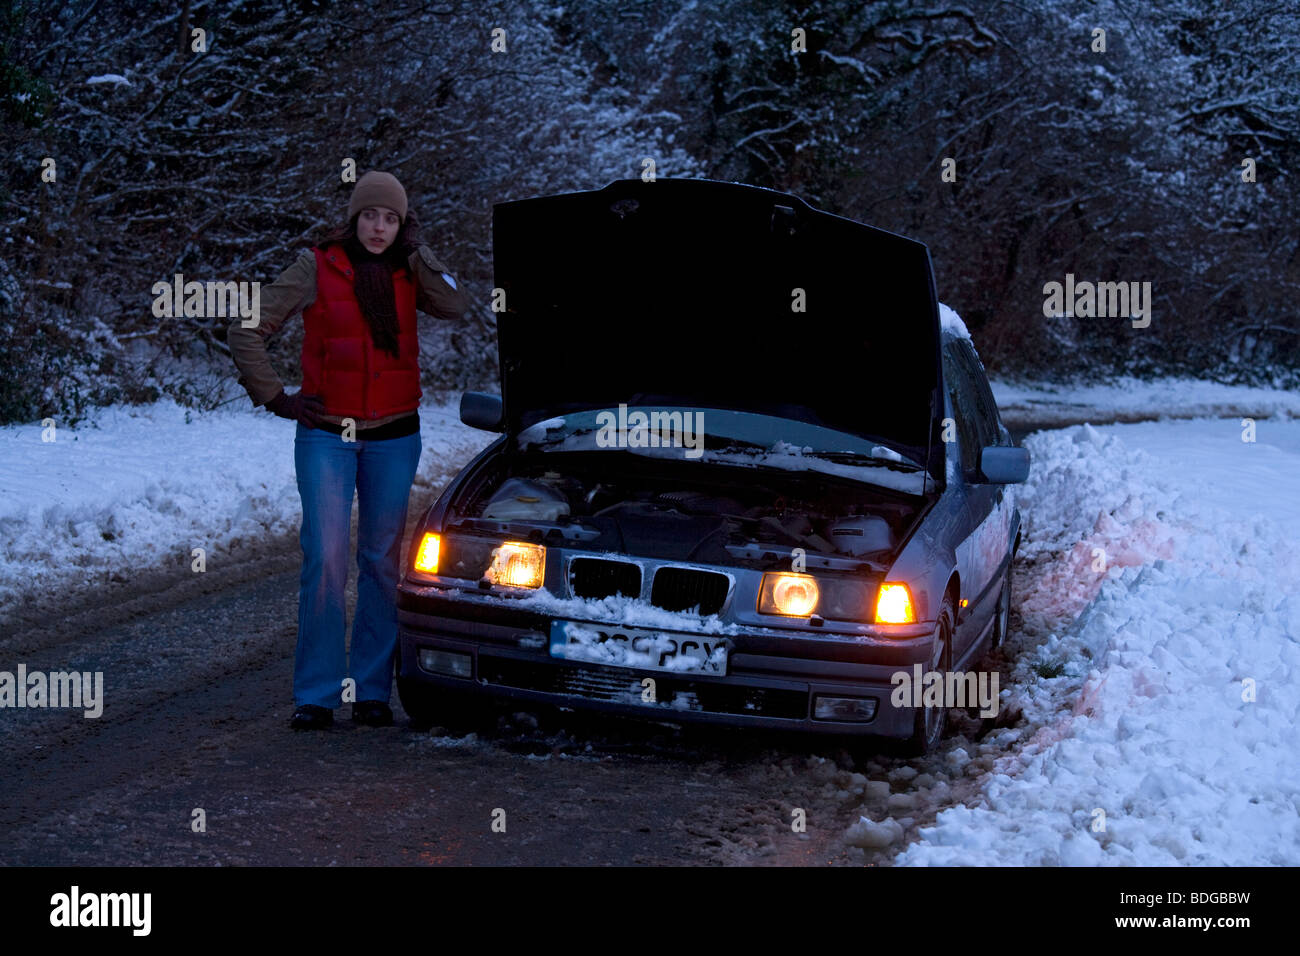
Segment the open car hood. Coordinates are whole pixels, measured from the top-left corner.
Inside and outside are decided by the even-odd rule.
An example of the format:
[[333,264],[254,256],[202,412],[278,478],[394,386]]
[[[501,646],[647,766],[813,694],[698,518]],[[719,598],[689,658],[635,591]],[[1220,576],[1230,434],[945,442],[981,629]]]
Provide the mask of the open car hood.
[[896,445],[915,461],[933,461],[940,374],[938,308],[928,248],[919,242],[814,209],[791,195],[734,183],[670,179],[617,181],[599,190],[501,203],[493,208],[494,285],[503,290],[505,310],[497,315],[504,425],[512,435],[536,421],[584,409],[639,405],[736,409],[797,420]]

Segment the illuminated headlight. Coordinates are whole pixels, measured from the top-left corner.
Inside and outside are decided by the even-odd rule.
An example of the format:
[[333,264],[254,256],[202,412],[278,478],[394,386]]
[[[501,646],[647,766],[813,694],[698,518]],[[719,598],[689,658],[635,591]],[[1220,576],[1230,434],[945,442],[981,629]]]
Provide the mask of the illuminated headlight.
[[875,622],[879,624],[906,624],[915,623],[917,619],[910,591],[906,584],[895,582],[881,583],[876,605]]
[[873,585],[859,578],[848,576],[815,576],[805,574],[768,572],[763,578],[758,607],[760,613],[805,617],[817,614],[827,620],[867,621],[872,610],[871,597]]
[[417,549],[414,561],[414,569],[423,573],[434,574],[438,573],[438,565],[440,550],[440,535],[429,532],[424,534]]
[[539,545],[517,542],[505,542],[498,546],[493,553],[492,562],[484,575],[492,584],[525,588],[538,588],[543,584],[545,561],[545,548]]
[[428,531],[422,536],[412,561],[412,573],[436,575],[442,578],[457,578],[475,582],[485,579],[494,584],[511,587],[536,588],[541,586],[544,574],[545,550],[542,546],[521,542],[503,542],[494,538],[451,533],[440,535]]
[[810,575],[793,573],[766,573],[764,577],[759,599],[758,612],[791,616],[808,617],[816,610],[820,595],[817,580]]

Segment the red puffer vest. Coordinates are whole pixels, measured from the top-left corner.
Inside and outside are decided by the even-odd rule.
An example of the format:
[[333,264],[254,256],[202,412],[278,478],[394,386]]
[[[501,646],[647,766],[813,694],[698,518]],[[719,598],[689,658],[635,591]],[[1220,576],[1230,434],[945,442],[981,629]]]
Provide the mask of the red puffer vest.
[[374,346],[371,332],[353,290],[353,268],[343,250],[335,245],[325,249],[315,248],[317,298],[303,313],[305,332],[302,346],[303,394],[321,395],[326,414],[356,418],[359,422],[416,410],[421,397],[414,278],[406,267],[394,270],[393,281],[399,329],[399,358]]

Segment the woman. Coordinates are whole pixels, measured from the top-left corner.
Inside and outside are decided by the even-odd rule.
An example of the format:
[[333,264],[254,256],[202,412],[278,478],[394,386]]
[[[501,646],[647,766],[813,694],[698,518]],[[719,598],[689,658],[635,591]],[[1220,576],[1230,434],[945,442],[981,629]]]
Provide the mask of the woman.
[[[396,592],[409,493],[421,452],[418,411],[420,396],[416,308],[438,318],[459,319],[467,303],[453,276],[418,239],[402,184],[389,173],[370,171],[356,183],[348,207],[348,219],[261,292],[261,313],[252,329],[233,321],[227,339],[252,402],[296,423],[295,462],[303,515],[300,538],[303,552],[294,679],[294,730],[330,727],[347,677],[355,680],[352,720],[372,726],[392,725],[389,703],[396,647]],[[268,360],[265,344],[287,318],[301,311],[303,318],[302,389],[287,395]],[[349,660],[344,659],[345,601],[351,509],[354,491],[358,500],[358,593]]]

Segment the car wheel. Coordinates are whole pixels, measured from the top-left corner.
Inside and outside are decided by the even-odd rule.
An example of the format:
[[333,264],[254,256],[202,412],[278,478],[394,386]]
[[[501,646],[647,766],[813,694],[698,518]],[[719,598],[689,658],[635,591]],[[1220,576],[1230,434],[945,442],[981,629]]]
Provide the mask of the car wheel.
[[417,679],[405,678],[400,675],[400,658],[397,665],[396,685],[399,701],[410,719],[411,728],[415,730],[427,730],[437,725],[455,731],[475,729],[485,711],[483,703],[464,692],[432,685]]
[[[922,706],[915,714],[912,736],[902,745],[903,753],[908,756],[922,756],[933,752],[937,749],[947,725],[947,710],[946,706],[932,707]],[[928,670],[945,675],[951,666],[951,653],[953,630],[953,605],[950,597],[945,597],[935,629],[933,651]]]
[[434,688],[416,680],[404,678],[399,675],[396,679],[398,696],[402,706],[409,718],[413,729],[422,730],[428,729],[437,722],[437,709],[434,697]]
[[1012,594],[1012,567],[1008,565],[995,614],[993,634],[990,649],[998,648],[1003,645],[1009,632],[1009,628]]

